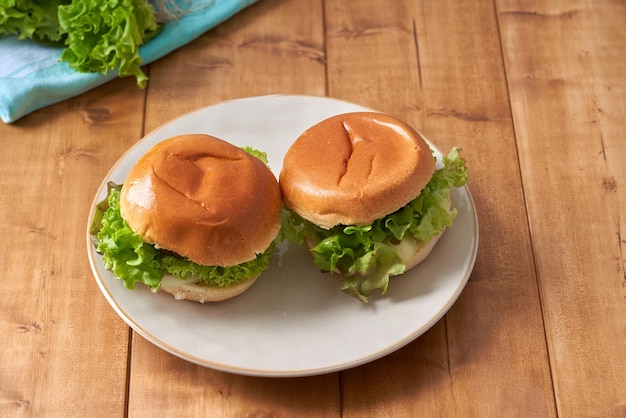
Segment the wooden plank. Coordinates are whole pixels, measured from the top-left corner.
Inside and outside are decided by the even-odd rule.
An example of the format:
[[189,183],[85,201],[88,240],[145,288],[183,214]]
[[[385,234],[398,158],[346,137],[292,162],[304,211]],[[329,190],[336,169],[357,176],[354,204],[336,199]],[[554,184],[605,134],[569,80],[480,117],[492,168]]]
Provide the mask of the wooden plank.
[[150,72],[152,80],[146,114],[147,132],[181,114],[222,101],[236,98],[272,94],[300,94],[324,96],[326,91],[324,80],[324,42],[321,0],[288,1],[262,0],[207,33],[189,45],[170,54],[151,66]]
[[[301,417],[331,417],[339,415],[339,377],[337,373],[313,377],[297,378],[272,378],[250,377],[214,371],[179,359],[162,351],[141,337],[134,334],[130,393],[129,416],[156,417],[171,416],[270,417],[296,416]],[[150,409],[146,408],[146,402],[150,402]]]
[[[146,121],[148,131],[180,114],[227,99],[275,93],[325,95],[322,5],[320,0],[262,0],[187,46],[173,53],[151,66]],[[136,334],[133,339],[129,407],[129,416],[295,416],[302,417],[337,416],[340,412],[339,382],[337,373],[312,378],[292,379],[268,379],[239,376],[204,368],[179,359],[157,348]],[[145,405],[151,405],[147,412]]]
[[475,270],[463,294],[443,320],[421,338],[394,354],[368,365],[341,373],[345,416],[508,416],[513,410],[517,416],[555,416],[555,410],[538,293],[505,80],[493,3],[489,1],[394,2],[394,8],[385,8],[373,0],[347,4],[337,0],[326,1],[329,95],[361,103],[407,119],[445,151],[455,145],[461,146],[469,167],[470,187],[476,202],[481,230],[481,240]]
[[626,9],[623,2],[518,1],[498,0],[497,5],[517,139],[544,310],[558,410],[561,416],[585,416],[622,417],[626,415],[626,391],[623,386],[626,373],[626,294],[624,242],[626,195],[622,185],[626,183],[626,171],[623,162],[626,151],[622,125],[626,117],[626,75],[622,63],[626,53]]
[[88,212],[97,189],[111,166],[141,130],[144,91],[136,89],[134,80],[117,80],[83,95],[36,112],[11,125],[0,125],[0,139],[3,151],[0,155],[0,232],[0,263],[3,273],[3,290],[0,294],[0,352],[0,416],[120,416],[124,412],[128,329],[110,307],[100,292],[91,273],[86,253],[86,229]]

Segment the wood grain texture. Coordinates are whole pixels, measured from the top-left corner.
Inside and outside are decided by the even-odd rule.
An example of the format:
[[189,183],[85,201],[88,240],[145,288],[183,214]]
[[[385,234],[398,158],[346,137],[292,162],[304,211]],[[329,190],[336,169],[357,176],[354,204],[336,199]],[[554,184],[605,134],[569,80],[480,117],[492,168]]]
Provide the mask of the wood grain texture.
[[0,293],[0,352],[0,416],[14,417],[51,416],[83,416],[86,398],[93,416],[119,416],[124,413],[126,372],[129,333],[127,328],[101,295],[90,271],[86,255],[86,236],[87,216],[96,191],[112,164],[141,131],[144,92],[133,89],[134,80],[116,80],[107,86],[32,114],[14,125],[0,127],[2,150],[0,169],[0,224],[2,239],[0,243],[0,263],[3,273],[3,289]]
[[196,40],[190,45],[169,55],[150,67],[151,80],[146,118],[148,132],[176,116],[208,105],[231,99],[271,94],[300,94],[324,96],[326,92],[325,73],[324,29],[321,0],[294,1],[290,0],[262,0]]
[[462,147],[470,169],[470,189],[474,193],[482,232],[476,268],[463,294],[445,318],[420,339],[394,354],[371,364],[343,372],[344,416],[505,416],[513,410],[520,416],[554,416],[555,409],[535,274],[516,151],[500,48],[497,38],[498,29],[492,2],[395,2],[393,10],[382,8],[376,0],[348,4],[340,1],[326,1],[329,94],[369,105],[409,120],[439,147],[446,151],[455,145]]
[[240,376],[216,371],[181,360],[164,352],[136,334],[133,339],[133,360],[131,376],[129,416],[153,417],[172,416],[249,417],[329,417],[340,416],[339,377],[337,373],[326,375],[302,378],[267,378]]
[[626,4],[615,0],[595,3],[554,1],[531,2],[498,1],[498,18],[500,23],[519,152],[527,200],[546,325],[558,411],[563,416],[584,416],[621,417],[626,415],[626,391],[623,386],[626,373],[626,290],[624,262],[624,220],[626,171],[623,162],[626,150],[622,126],[626,116],[626,78],[623,61],[626,56]]

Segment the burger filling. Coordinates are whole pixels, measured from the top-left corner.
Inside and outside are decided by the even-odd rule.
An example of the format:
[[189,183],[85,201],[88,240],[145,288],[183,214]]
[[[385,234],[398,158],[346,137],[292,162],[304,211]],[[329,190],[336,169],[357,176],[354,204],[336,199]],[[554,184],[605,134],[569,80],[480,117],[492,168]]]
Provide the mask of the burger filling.
[[115,276],[123,280],[126,288],[134,289],[135,283],[142,283],[155,292],[159,291],[162,279],[167,274],[186,280],[187,279],[210,286],[226,287],[258,276],[269,267],[269,262],[275,247],[275,242],[263,253],[258,255],[254,260],[232,266],[208,266],[195,263],[179,255],[143,242],[140,235],[134,233],[120,214],[120,195],[121,185],[109,183],[107,198],[98,205],[90,232],[97,250],[102,255],[105,267],[113,272]]
[[283,210],[283,235],[292,242],[299,243],[306,241],[316,264],[321,270],[333,273],[339,273],[342,277],[341,290],[366,303],[369,295],[378,288],[383,294],[387,291],[390,276],[403,274],[406,267],[404,263],[406,248],[419,248],[426,242],[438,235],[451,225],[457,213],[455,209],[449,209],[449,200],[450,192],[453,187],[461,187],[467,183],[467,173],[458,148],[454,148],[442,159],[443,167],[435,171],[428,184],[415,199],[393,213],[364,226],[348,225],[338,225],[329,229],[322,228],[302,218],[290,209]]

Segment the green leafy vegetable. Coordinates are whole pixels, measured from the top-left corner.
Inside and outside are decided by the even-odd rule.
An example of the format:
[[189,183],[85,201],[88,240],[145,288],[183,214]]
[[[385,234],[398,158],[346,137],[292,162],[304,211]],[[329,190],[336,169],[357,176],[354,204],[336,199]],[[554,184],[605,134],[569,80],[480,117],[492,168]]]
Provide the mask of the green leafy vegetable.
[[75,69],[82,72],[100,72],[105,73],[117,68],[120,76],[134,75],[142,88],[146,85],[147,78],[140,68],[142,61],[138,53],[140,46],[153,36],[159,28],[154,16],[154,8],[145,0],[73,0],[71,4],[59,7],[58,15],[60,26],[67,32],[66,48],[60,57]]
[[245,146],[240,148],[252,156],[253,156],[258,158],[267,165],[269,162],[266,152],[260,151],[252,147],[249,146]]
[[90,233],[95,235],[94,240],[98,252],[102,254],[105,267],[113,272],[115,276],[123,280],[126,287],[133,290],[136,283],[143,283],[155,292],[159,290],[162,278],[166,274],[170,274],[182,279],[197,277],[206,285],[224,287],[250,279],[259,275],[269,267],[269,260],[275,249],[274,243],[263,254],[259,254],[255,260],[229,267],[199,265],[187,259],[158,250],[153,246],[143,242],[140,236],[132,231],[120,213],[119,204],[121,185],[109,183],[107,199],[97,206]]
[[387,289],[390,276],[401,274],[405,271],[405,266],[401,257],[398,253],[398,244],[406,237],[412,237],[418,245],[441,233],[451,225],[457,213],[455,209],[449,210],[447,203],[451,188],[463,186],[467,181],[467,173],[462,159],[457,148],[453,148],[443,159],[443,168],[436,170],[431,180],[420,194],[412,201],[392,214],[376,220],[371,225],[361,226],[353,226],[339,225],[327,230],[317,226],[301,218],[293,211],[286,209],[282,213],[283,221],[281,236],[295,243],[307,242],[311,247],[314,263],[322,270],[342,275],[342,290],[366,303],[371,292],[378,289],[384,294]]
[[58,19],[57,10],[60,5],[69,4],[72,0],[49,0],[51,1],[39,0],[32,1],[24,0],[0,0],[0,36],[9,35],[17,35],[19,39],[31,39],[41,42],[58,42],[63,40],[64,33],[63,29],[59,26]]
[[61,59],[80,72],[99,72],[105,74],[117,68],[119,76],[135,76],[140,87],[145,87],[147,78],[140,68],[142,61],[139,55],[139,47],[158,33],[160,27],[156,20],[154,8],[148,0],[56,0],[50,1],[0,0],[0,35],[17,35],[19,39],[32,39],[38,42],[53,42],[66,45],[61,54]]

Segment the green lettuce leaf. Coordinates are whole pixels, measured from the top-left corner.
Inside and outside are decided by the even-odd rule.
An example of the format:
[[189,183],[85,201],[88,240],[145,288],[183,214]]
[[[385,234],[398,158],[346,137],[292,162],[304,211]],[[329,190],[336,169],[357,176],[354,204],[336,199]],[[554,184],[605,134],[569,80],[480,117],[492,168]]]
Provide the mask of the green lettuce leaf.
[[120,77],[135,76],[140,87],[145,87],[148,79],[140,68],[142,61],[139,55],[139,47],[155,36],[163,28],[157,21],[154,8],[148,0],[36,0],[32,1],[20,0],[0,0],[0,35],[15,35],[20,39],[31,39],[37,42],[57,44],[64,47],[61,54],[61,60],[66,62],[78,72],[107,73],[112,70],[117,70]]
[[296,244],[306,241],[309,246],[315,265],[322,270],[340,274],[342,278],[341,290],[366,303],[370,294],[378,289],[384,294],[387,290],[390,276],[404,273],[406,267],[394,246],[407,236],[419,242],[425,242],[439,234],[452,225],[457,213],[456,209],[448,209],[448,201],[451,189],[465,185],[468,179],[464,161],[460,156],[458,148],[453,148],[443,159],[443,167],[436,170],[428,184],[416,198],[394,213],[374,221],[371,225],[361,226],[353,226],[339,225],[327,230],[317,226],[303,219],[291,210],[285,209],[282,216],[283,223],[281,236]]
[[62,51],[61,59],[69,63],[71,67],[80,72],[97,72],[106,73],[117,68],[121,77],[135,75],[139,87],[145,87],[147,78],[140,68],[142,61],[139,55],[139,47],[158,32],[159,26],[156,21],[152,5],[145,0],[73,0],[71,4],[60,6],[58,10],[59,23],[67,35],[66,48]]
[[64,32],[60,27],[58,22],[57,9],[60,5],[69,4],[72,0],[37,0],[33,1],[25,0],[0,0],[0,36],[11,35],[15,35],[20,39],[33,39],[40,42],[58,42],[63,40]]
[[206,285],[225,287],[250,279],[259,275],[269,267],[270,259],[276,246],[275,242],[254,260],[230,267],[200,265],[189,260],[157,249],[153,246],[143,242],[140,236],[132,231],[120,213],[119,204],[121,185],[109,183],[107,199],[96,206],[95,215],[90,229],[97,251],[102,254],[105,267],[113,272],[115,276],[124,281],[124,285],[129,289],[134,289],[136,283],[142,283],[155,292],[159,291],[162,278],[166,274],[171,274],[183,280],[192,277],[198,278]]
[[261,151],[249,146],[245,146],[240,148],[252,156],[259,158],[257,159],[259,159],[267,165],[268,165],[269,161],[266,152]]

